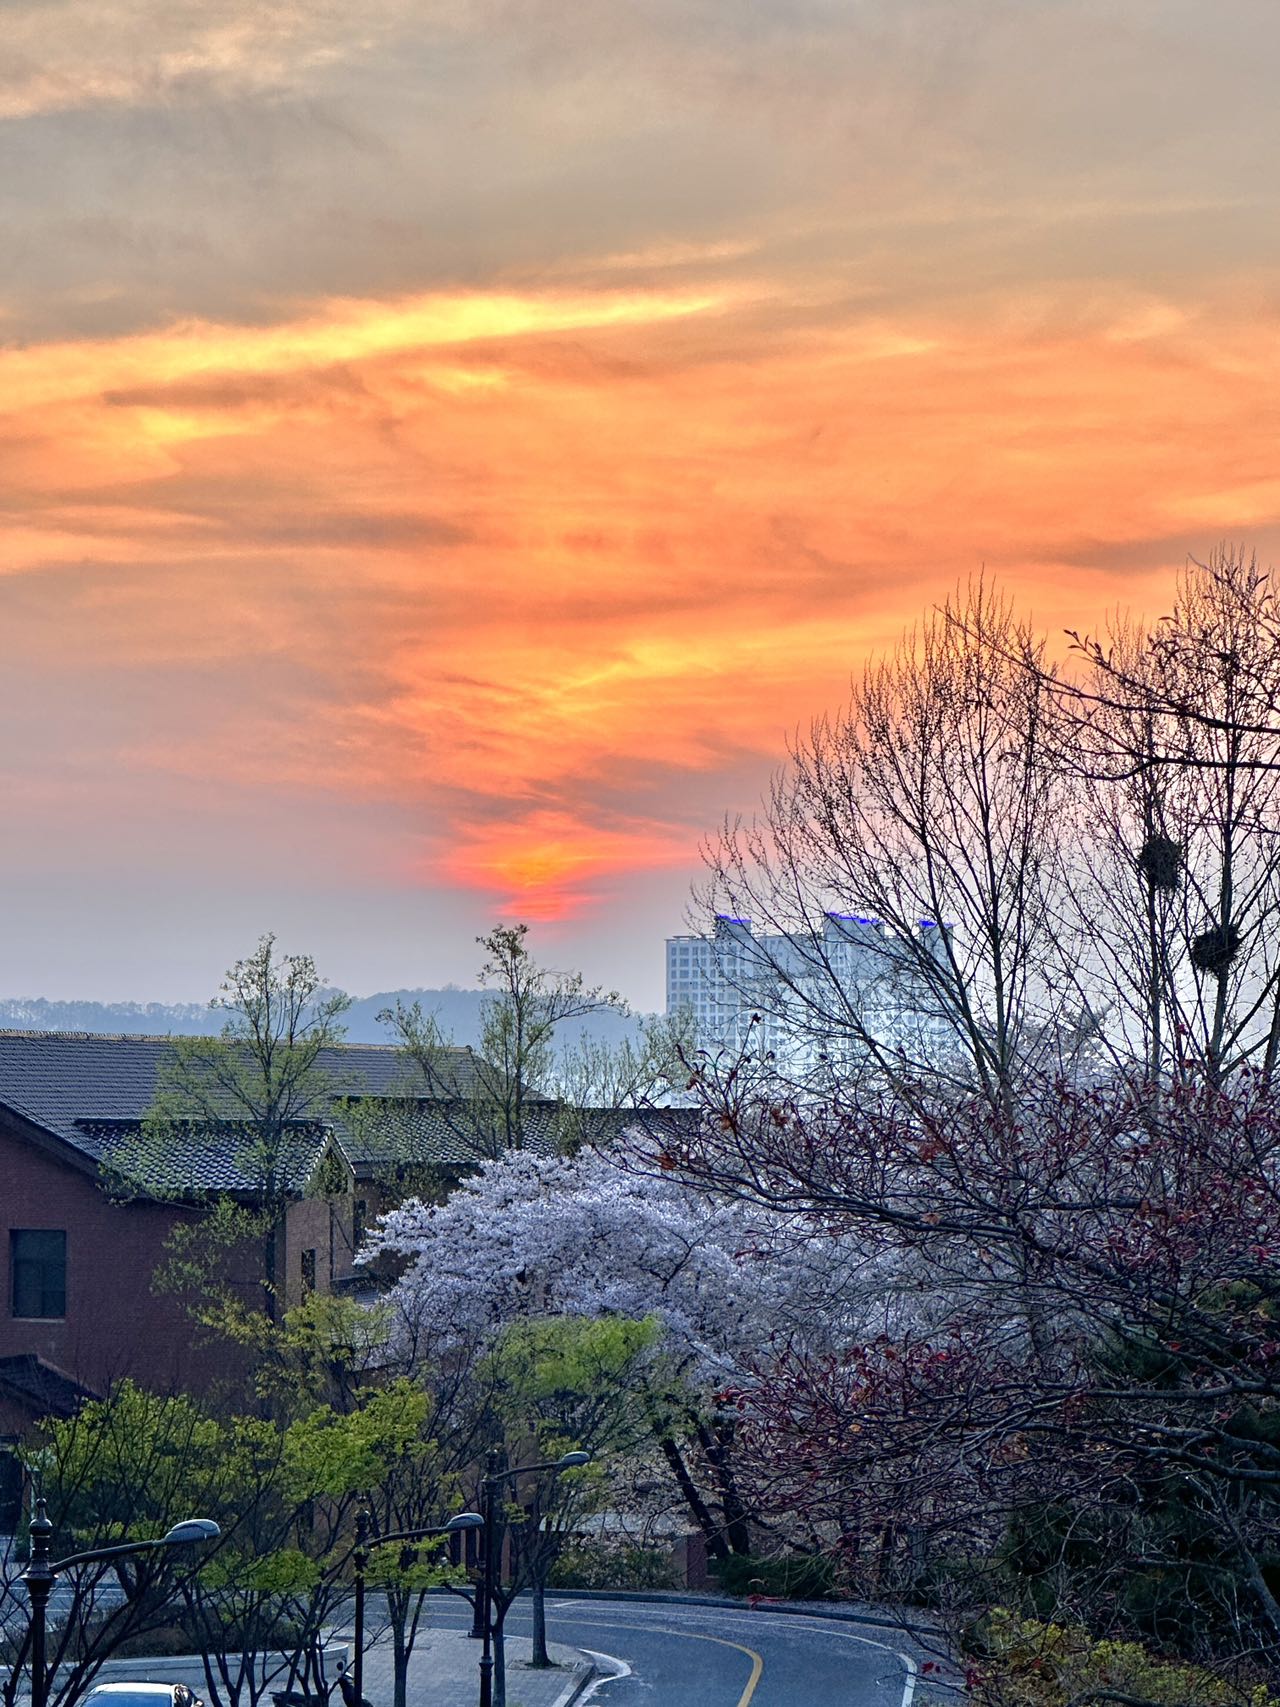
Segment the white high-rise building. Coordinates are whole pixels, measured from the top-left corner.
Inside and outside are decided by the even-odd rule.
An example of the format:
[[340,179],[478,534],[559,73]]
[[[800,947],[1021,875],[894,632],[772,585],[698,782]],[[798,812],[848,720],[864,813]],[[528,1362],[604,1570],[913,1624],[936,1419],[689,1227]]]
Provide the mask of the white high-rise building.
[[717,914],[711,935],[682,935],[666,940],[667,1014],[689,1012],[704,1047],[772,1054],[790,1071],[807,1072],[825,1060],[844,1067],[865,1056],[868,1037],[914,1058],[943,1048],[945,1030],[921,972],[920,945],[934,955],[944,953],[948,928],[921,920],[911,954],[903,955],[900,938],[875,918],[829,913],[820,932],[754,934],[750,919]]

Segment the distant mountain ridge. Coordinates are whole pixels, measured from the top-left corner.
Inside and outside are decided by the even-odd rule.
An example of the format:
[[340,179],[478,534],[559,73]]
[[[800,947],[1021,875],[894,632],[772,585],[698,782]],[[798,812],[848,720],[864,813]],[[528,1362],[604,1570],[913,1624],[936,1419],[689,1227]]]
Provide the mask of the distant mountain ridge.
[[[109,1003],[39,998],[0,998],[0,1028],[59,1032],[74,1031],[137,1035],[213,1035],[221,1030],[226,1015],[204,1003]],[[448,986],[442,989],[410,989],[386,992],[355,999],[345,1018],[347,1040],[353,1043],[387,1043],[392,1041],[386,1028],[378,1024],[376,1015],[400,1001],[419,1002],[425,1013],[434,1013],[446,1038],[458,1045],[479,1045],[482,1007],[486,991]],[[585,1035],[613,1043],[636,1033],[638,1022],[607,1011],[565,1023],[557,1035],[567,1044]]]

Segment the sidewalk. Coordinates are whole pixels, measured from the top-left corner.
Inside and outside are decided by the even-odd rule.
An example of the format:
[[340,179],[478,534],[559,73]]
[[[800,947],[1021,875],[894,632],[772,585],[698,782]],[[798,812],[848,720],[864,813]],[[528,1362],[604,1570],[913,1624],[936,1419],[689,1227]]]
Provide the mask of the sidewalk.
[[[461,1631],[432,1627],[419,1637],[409,1661],[408,1707],[474,1707],[478,1699],[480,1644]],[[585,1687],[594,1670],[578,1650],[555,1644],[548,1645],[556,1669],[534,1670],[529,1668],[531,1641],[508,1635],[506,1645],[507,1707],[568,1707]],[[380,1643],[365,1650],[363,1692],[374,1707],[392,1707],[392,1657],[389,1643]],[[332,1702],[341,1704],[336,1690]]]
[[[410,1659],[406,1707],[475,1707],[478,1701],[480,1644],[459,1630],[430,1628],[420,1635]],[[592,1665],[579,1650],[549,1643],[554,1670],[529,1669],[530,1640],[508,1636],[506,1643],[507,1707],[570,1707],[595,1673]],[[202,1666],[198,1655],[111,1660],[104,1665],[95,1682],[147,1681],[188,1684],[199,1699],[207,1694]],[[393,1707],[392,1658],[390,1642],[379,1642],[365,1649],[363,1695],[376,1707]],[[343,1707],[336,1683],[336,1666],[327,1667],[331,1684],[330,1707]],[[331,1652],[347,1655],[349,1635],[333,1635]],[[24,1692],[17,1697],[17,1707],[29,1707],[29,1696]],[[262,1707],[270,1707],[270,1687]],[[283,1688],[283,1676],[275,1686]]]

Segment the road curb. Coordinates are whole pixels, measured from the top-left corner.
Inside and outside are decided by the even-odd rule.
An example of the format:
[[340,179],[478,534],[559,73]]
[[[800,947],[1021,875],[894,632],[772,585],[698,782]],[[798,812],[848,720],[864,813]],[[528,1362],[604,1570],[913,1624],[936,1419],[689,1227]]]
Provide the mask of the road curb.
[[551,1707],[571,1707],[581,1696],[587,1687],[599,1674],[599,1669],[591,1659],[585,1657],[575,1668],[575,1677],[571,1678],[565,1689]]
[[857,1609],[798,1602],[769,1600],[754,1607],[735,1597],[697,1594],[677,1594],[652,1591],[621,1591],[547,1588],[548,1597],[557,1600],[604,1601],[677,1607],[685,1606],[737,1611],[747,1615],[757,1610],[788,1616],[809,1617],[925,1636],[937,1636],[940,1632],[937,1624],[910,1621],[890,1613],[879,1614]]

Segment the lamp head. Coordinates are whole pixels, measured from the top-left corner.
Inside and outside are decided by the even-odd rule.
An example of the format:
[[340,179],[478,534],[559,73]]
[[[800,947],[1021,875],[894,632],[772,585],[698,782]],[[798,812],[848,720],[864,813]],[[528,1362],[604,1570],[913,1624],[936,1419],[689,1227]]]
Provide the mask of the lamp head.
[[566,1453],[557,1461],[556,1469],[564,1469],[581,1467],[591,1462],[591,1453],[579,1450]]
[[480,1528],[484,1526],[484,1519],[480,1514],[472,1512],[462,1512],[449,1519],[444,1528],[446,1532],[455,1532]]
[[216,1521],[205,1518],[189,1518],[174,1525],[162,1538],[162,1544],[167,1545],[191,1544],[216,1538],[221,1534],[220,1527]]

